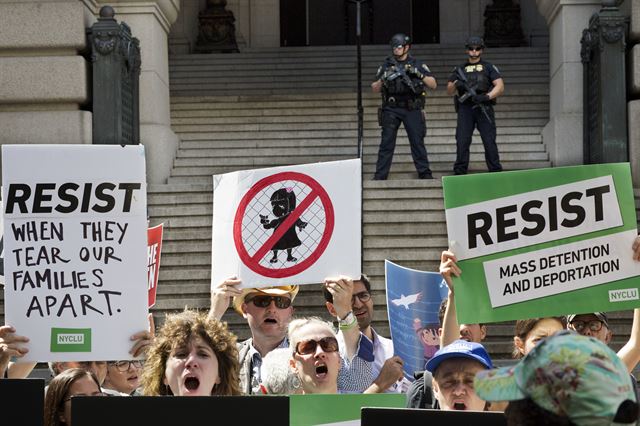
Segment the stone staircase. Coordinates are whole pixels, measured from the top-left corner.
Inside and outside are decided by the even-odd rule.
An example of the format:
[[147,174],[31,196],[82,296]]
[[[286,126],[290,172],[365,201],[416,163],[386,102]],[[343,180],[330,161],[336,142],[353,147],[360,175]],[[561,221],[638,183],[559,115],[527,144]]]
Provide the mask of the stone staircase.
[[[355,158],[357,153],[356,63],[353,48],[349,47],[250,50],[232,55],[184,55],[172,57],[170,65],[172,127],[182,140],[167,185],[151,185],[149,189],[149,213],[152,224],[165,222],[165,231],[156,314],[191,307],[207,309],[209,305],[212,196],[212,175],[239,170]],[[425,139],[431,165],[437,180],[417,181],[406,135],[401,128],[389,181],[372,181],[380,135],[376,114],[381,98],[370,92],[368,85],[379,63],[388,53],[386,46],[364,46],[363,51],[363,106],[364,110],[363,173],[363,270],[371,277],[376,308],[375,327],[388,336],[384,289],[384,258],[420,270],[437,270],[441,250],[448,247],[440,177],[450,174],[455,155],[455,115],[451,98],[444,91],[448,75],[454,65],[464,58],[459,48],[443,46],[414,46],[414,55],[428,63],[440,84],[437,91],[429,93],[426,110],[428,131]],[[505,48],[487,51],[487,59],[499,65],[505,77],[507,94],[500,99],[496,109],[500,154],[505,169],[512,170],[552,166],[540,134],[548,119],[548,51],[540,48],[513,49]],[[296,302],[297,314],[328,317],[319,285],[303,286]],[[504,357],[508,350],[513,324],[506,323],[492,326],[491,351]],[[482,145],[477,133],[474,137],[470,168],[474,173],[486,170]],[[244,319],[230,310],[223,317],[242,339],[249,335]]]

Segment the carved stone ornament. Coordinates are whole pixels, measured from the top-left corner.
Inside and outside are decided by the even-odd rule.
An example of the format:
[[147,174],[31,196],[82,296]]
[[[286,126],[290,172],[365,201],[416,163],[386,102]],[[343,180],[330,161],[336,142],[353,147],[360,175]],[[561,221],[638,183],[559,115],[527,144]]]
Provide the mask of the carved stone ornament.
[[93,41],[96,51],[102,55],[107,55],[113,52],[115,48],[117,41],[117,33],[114,31],[99,31],[94,34]]
[[624,29],[621,25],[611,24],[605,24],[601,26],[602,30],[602,36],[604,40],[608,43],[615,43],[622,39],[624,35]]

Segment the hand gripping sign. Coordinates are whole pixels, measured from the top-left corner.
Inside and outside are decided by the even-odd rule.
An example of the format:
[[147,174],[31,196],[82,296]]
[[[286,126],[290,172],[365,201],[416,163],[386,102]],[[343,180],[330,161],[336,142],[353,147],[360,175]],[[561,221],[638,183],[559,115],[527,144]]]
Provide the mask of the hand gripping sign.
[[214,215],[213,220],[212,285],[235,275],[243,281],[243,287],[262,287],[271,285],[316,283],[333,274],[349,274],[359,277],[360,261],[360,166],[359,159],[335,162],[237,172],[214,177]]

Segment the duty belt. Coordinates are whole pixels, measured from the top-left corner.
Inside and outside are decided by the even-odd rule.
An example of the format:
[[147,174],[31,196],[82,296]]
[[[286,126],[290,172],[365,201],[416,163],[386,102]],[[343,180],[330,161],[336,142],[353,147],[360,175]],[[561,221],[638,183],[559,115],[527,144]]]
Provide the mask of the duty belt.
[[398,100],[394,97],[388,97],[384,103],[384,106],[388,106],[404,108],[411,110],[416,109],[421,107],[421,102],[417,100],[413,99]]

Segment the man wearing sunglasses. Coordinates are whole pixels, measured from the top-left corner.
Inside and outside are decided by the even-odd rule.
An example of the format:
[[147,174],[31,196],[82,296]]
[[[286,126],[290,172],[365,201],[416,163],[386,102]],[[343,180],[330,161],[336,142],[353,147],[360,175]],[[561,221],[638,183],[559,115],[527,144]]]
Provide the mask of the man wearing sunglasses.
[[497,67],[481,58],[485,46],[481,37],[471,36],[466,43],[467,61],[454,69],[448,80],[447,89],[447,95],[455,95],[454,102],[457,114],[456,143],[456,159],[453,172],[457,175],[462,175],[467,173],[470,155],[470,147],[474,130],[477,126],[484,146],[486,163],[489,171],[496,172],[502,170],[496,140],[496,127],[493,106],[496,102],[496,98],[502,95],[504,91],[504,82]]
[[[211,318],[220,319],[233,300],[233,308],[247,320],[251,333],[251,338],[238,343],[241,390],[246,394],[260,394],[261,372],[262,360],[272,349],[289,347],[289,342],[286,336],[294,311],[292,304],[299,290],[297,285],[260,288],[239,288],[241,281],[232,277],[215,286],[211,293],[211,306],[209,314]],[[340,300],[339,308],[340,320],[348,321],[350,311],[349,304],[353,290],[353,282],[345,277],[327,278],[324,285]],[[363,358],[370,358],[370,350],[364,346],[360,348],[360,333],[355,329],[348,333],[349,338],[344,350],[346,359],[352,359],[355,354]],[[356,369],[365,370],[370,368],[366,363],[357,362],[351,370],[340,373],[340,391],[353,392],[351,385],[358,377],[368,374],[360,374]]]
[[409,36],[400,33],[393,36],[390,41],[392,52],[378,69],[374,81],[371,85],[373,93],[382,93],[382,106],[378,111],[378,122],[382,129],[381,138],[374,180],[386,180],[390,170],[396,143],[397,134],[400,124],[404,126],[410,143],[413,160],[420,179],[432,179],[432,173],[430,169],[424,139],[426,132],[426,124],[424,111],[426,92],[427,88],[435,90],[437,83],[428,66],[410,55],[411,41]]
[[[360,279],[353,282],[353,294],[351,298],[351,310],[356,319],[359,330],[365,338],[365,344],[372,346],[373,356],[371,377],[372,381],[365,381],[360,392],[375,393],[398,393],[403,391],[403,364],[402,358],[394,355],[393,340],[380,336],[371,325],[373,314],[373,304],[370,281],[367,276],[363,274]],[[338,317],[333,296],[327,288],[323,288],[326,308],[332,316]],[[343,334],[342,329],[338,336],[341,340]],[[409,386],[408,381],[404,385]]]

